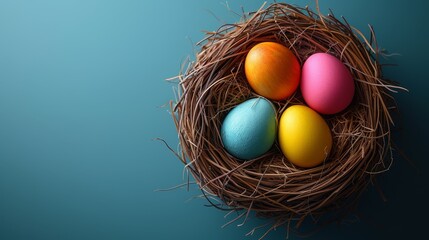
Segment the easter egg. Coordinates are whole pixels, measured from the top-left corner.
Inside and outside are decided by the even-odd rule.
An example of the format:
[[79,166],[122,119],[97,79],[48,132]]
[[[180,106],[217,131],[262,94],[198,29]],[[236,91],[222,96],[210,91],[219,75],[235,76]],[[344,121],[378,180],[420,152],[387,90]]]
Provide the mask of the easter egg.
[[354,95],[355,88],[353,79],[351,73],[341,61],[332,55],[325,53],[317,53],[310,56],[303,65],[302,72],[301,83],[300,88],[304,99],[308,106],[320,113],[325,114],[334,114],[342,111],[351,103]]
[[279,129],[278,138],[280,147],[284,155],[290,162],[299,167],[308,168],[316,166],[322,163],[328,156],[332,146],[332,138],[330,130],[326,122],[317,112],[306,106],[300,105],[295,105],[287,108],[282,114],[279,123]]
[[271,102],[263,98],[252,98],[236,106],[228,113],[223,121],[221,128],[221,138],[226,151],[237,158],[244,160],[248,160],[256,158],[262,155],[269,150],[275,141],[277,129],[276,114],[275,108],[271,103]]
[[245,74],[251,88],[260,95],[273,100],[280,100],[285,99],[293,94],[296,90],[299,84],[301,70],[299,62],[293,53],[286,47],[278,43],[272,42],[263,42],[254,46],[248,53],[245,60]]

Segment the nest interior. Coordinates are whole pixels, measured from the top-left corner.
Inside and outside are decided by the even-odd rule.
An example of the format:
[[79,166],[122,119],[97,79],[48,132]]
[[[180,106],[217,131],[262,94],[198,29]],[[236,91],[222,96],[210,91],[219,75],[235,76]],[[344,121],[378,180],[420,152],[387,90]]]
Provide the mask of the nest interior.
[[[342,216],[353,208],[362,192],[376,175],[388,170],[393,160],[391,156],[390,129],[393,123],[389,112],[394,103],[391,93],[396,91],[397,85],[383,79],[379,58],[380,54],[372,27],[369,40],[358,30],[349,25],[345,19],[340,20],[331,13],[326,16],[317,11],[281,3],[275,3],[244,16],[240,23],[223,25],[217,32],[208,32],[207,37],[198,44],[201,48],[194,62],[189,63],[184,72],[180,74],[177,100],[172,104],[174,120],[177,128],[181,150],[178,155],[205,194],[213,205],[234,210],[246,210],[239,217],[246,217],[251,209],[259,215],[277,219],[276,226],[295,220],[298,226],[309,215],[316,221],[326,215],[337,218]],[[225,114],[232,108],[243,101],[256,96],[246,81],[243,65],[247,53],[255,44],[266,41],[278,42],[291,49],[301,64],[312,54],[318,52],[330,53],[342,61],[352,74],[355,82],[355,94],[352,104],[344,111],[338,114],[323,116],[330,127],[333,138],[333,147],[330,154],[324,163],[316,167],[304,169],[292,165],[284,156],[276,143],[269,152],[256,159],[243,162],[229,155],[223,147],[220,135],[220,128]],[[298,91],[291,97],[282,101],[272,101],[277,110],[277,118],[290,105],[305,104]],[[210,200],[212,196],[221,200],[219,205]]]

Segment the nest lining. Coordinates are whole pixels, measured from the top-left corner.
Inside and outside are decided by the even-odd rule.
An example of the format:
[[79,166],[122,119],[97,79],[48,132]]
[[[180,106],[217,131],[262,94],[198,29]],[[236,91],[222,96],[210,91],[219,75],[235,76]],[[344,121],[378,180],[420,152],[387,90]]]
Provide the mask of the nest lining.
[[[322,15],[317,8],[317,12],[283,3],[275,3],[244,16],[241,22],[222,26],[218,31],[207,33],[207,37],[197,44],[202,47],[195,61],[190,63],[185,72],[179,75],[179,90],[176,103],[172,103],[174,121],[177,128],[181,151],[178,156],[193,176],[207,198],[215,207],[235,210],[246,210],[238,217],[247,217],[251,209],[259,215],[276,219],[276,223],[273,227],[294,221],[298,227],[309,215],[316,222],[324,216],[328,216],[332,219],[339,218],[354,208],[360,195],[375,176],[389,169],[393,159],[391,155],[390,129],[393,122],[389,112],[394,105],[394,99],[390,94],[400,87],[384,79],[379,59],[381,53],[378,48],[374,32],[371,26],[369,40],[358,30],[349,25],[345,19],[339,20],[332,13],[326,16]],[[316,167],[305,169],[294,166],[285,158],[276,142],[270,151],[258,158],[250,161],[240,161],[228,154],[221,144],[220,129],[223,118],[230,109],[249,98],[258,97],[248,85],[244,72],[244,62],[247,52],[258,43],[267,41],[278,42],[291,49],[301,64],[313,53],[322,52],[332,54],[342,61],[352,74],[355,82],[355,94],[352,104],[339,114],[323,116],[330,127],[333,138],[333,146],[330,154],[324,163]],[[296,104],[305,104],[298,90],[294,95],[284,101],[270,101],[277,107],[277,120],[287,107]],[[222,204],[214,203],[210,196],[220,199]]]

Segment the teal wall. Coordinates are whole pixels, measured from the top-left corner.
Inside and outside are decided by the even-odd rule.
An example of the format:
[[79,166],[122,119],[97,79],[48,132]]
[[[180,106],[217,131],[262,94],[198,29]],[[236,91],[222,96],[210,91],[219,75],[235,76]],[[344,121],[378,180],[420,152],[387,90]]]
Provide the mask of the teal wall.
[[[202,30],[214,30],[223,23],[237,21],[238,17],[226,9],[225,1],[191,0],[178,1],[96,0],[0,0],[0,239],[240,239],[255,226],[266,222],[252,218],[244,227],[220,227],[233,217],[224,218],[224,212],[205,207],[205,200],[187,200],[200,193],[195,187],[165,192],[154,192],[160,188],[167,188],[182,183],[182,165],[161,143],[152,139],[159,136],[174,146],[178,144],[174,126],[166,108],[160,107],[173,98],[172,85],[163,80],[177,75],[185,58],[194,53],[193,44],[203,37]],[[310,239],[346,239],[415,238],[421,234],[427,235],[428,189],[428,156],[429,88],[427,60],[429,38],[427,29],[429,4],[425,1],[348,1],[320,0],[323,13],[330,8],[338,15],[345,15],[349,22],[368,34],[367,24],[371,23],[375,28],[381,47],[402,54],[389,60],[399,66],[386,69],[386,76],[401,82],[411,92],[396,94],[400,109],[394,141],[413,162],[416,167],[397,156],[391,170],[380,179],[388,202],[383,203],[375,189],[370,187],[362,199],[360,207],[361,217],[356,224],[332,225]],[[229,0],[230,7],[239,12],[242,5],[247,12],[258,9],[263,1]],[[283,239],[285,230],[280,229],[269,235],[269,239]],[[303,6],[314,1],[290,1]],[[263,232],[257,232],[251,239],[256,239]]]

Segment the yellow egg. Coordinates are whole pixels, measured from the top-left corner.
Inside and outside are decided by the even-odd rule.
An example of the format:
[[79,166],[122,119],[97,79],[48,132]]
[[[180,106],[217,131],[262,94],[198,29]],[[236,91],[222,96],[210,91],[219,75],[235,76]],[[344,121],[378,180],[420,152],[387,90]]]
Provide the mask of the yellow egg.
[[280,147],[284,155],[290,162],[299,167],[308,168],[316,166],[322,163],[328,156],[332,146],[332,138],[330,130],[324,119],[316,112],[307,106],[299,105],[294,105],[286,109],[280,118],[278,135]]

